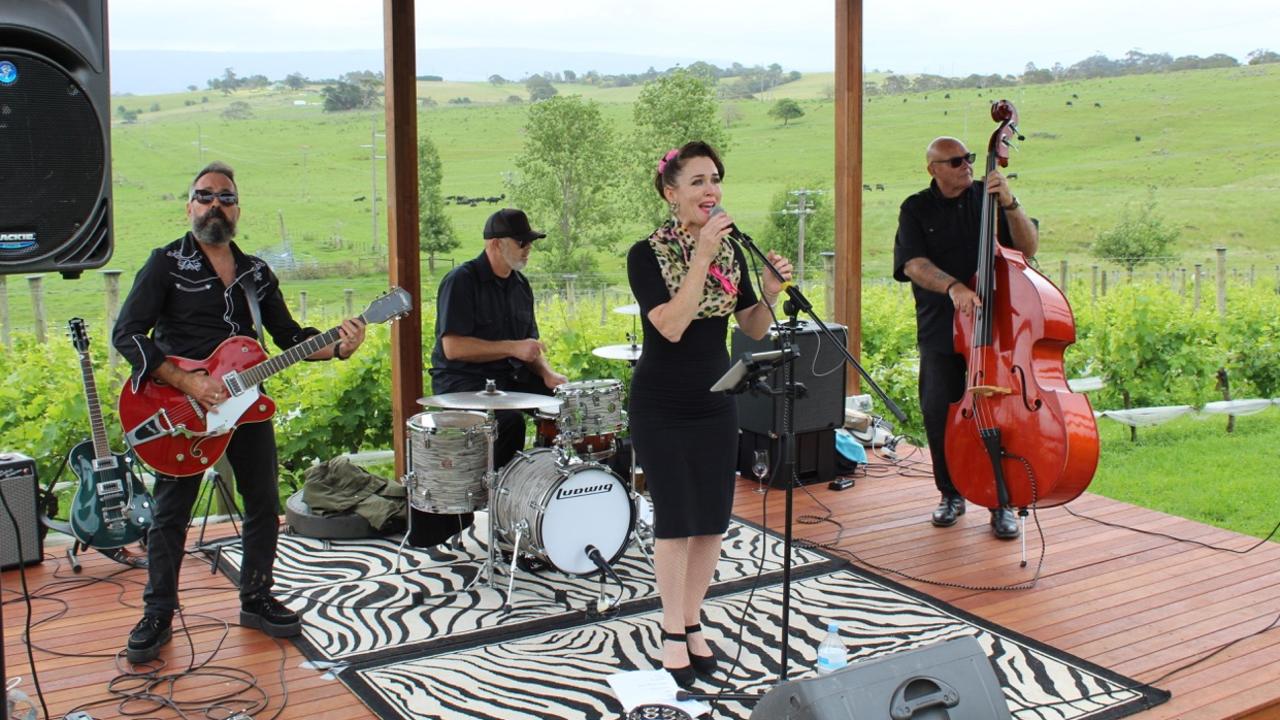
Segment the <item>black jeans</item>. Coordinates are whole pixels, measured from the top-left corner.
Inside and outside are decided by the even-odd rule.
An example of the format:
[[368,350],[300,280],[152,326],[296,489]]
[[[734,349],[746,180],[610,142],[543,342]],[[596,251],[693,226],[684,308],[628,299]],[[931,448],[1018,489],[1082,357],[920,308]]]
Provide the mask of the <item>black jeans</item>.
[[959,495],[952,482],[945,460],[945,431],[949,405],[962,397],[965,389],[966,369],[964,356],[960,354],[933,352],[922,349],[920,357],[919,380],[919,395],[926,434],[933,466],[933,471],[936,487],[944,496],[955,497]]
[[[268,421],[243,425],[235,432],[225,452],[235,473],[236,488],[243,499],[244,519],[242,530],[243,557],[240,582],[241,603],[270,592],[273,581],[272,571],[277,547],[279,512],[277,454],[273,425]],[[156,507],[152,526],[148,534],[148,582],[143,595],[145,612],[168,614],[178,609],[178,581],[192,509],[201,488],[201,475],[177,478],[158,474],[153,493]]]

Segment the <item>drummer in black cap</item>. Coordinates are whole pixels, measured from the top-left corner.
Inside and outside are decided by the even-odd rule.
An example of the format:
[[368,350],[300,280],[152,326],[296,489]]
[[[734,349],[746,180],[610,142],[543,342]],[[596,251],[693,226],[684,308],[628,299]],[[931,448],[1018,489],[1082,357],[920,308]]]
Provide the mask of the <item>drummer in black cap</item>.
[[[485,249],[479,256],[452,269],[440,283],[437,298],[436,340],[432,354],[430,371],[433,394],[484,390],[487,379],[495,380],[499,390],[547,394],[568,379],[553,370],[546,359],[534,312],[534,299],[530,284],[521,272],[527,264],[533,243],[546,235],[533,230],[524,211],[508,208],[493,213],[484,224]],[[472,524],[471,513],[459,516],[422,513],[414,519],[410,543],[420,546],[438,544]],[[495,467],[502,467],[524,446],[525,424],[521,411],[500,411],[496,413],[498,430],[494,448]]]

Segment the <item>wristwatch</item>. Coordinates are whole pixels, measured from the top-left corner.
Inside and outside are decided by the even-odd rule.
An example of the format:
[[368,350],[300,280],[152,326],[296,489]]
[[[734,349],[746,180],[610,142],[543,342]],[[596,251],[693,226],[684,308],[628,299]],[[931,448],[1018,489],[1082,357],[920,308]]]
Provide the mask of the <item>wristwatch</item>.
[[1005,206],[1000,207],[1007,212],[1013,211],[1021,206],[1018,199],[1016,196],[1012,196],[1012,201],[1009,205]]

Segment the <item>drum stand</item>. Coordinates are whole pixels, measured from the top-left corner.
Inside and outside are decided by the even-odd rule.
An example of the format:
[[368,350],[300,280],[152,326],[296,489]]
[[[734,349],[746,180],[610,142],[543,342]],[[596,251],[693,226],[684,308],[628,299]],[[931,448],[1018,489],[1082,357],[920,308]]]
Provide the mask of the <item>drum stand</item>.
[[637,490],[637,465],[634,444],[632,444],[629,482],[629,486],[632,503],[635,508],[635,521],[631,533],[632,539],[651,567],[656,570],[652,554],[651,545],[654,539],[653,528],[648,522],[641,518],[640,504],[645,501],[643,495]]

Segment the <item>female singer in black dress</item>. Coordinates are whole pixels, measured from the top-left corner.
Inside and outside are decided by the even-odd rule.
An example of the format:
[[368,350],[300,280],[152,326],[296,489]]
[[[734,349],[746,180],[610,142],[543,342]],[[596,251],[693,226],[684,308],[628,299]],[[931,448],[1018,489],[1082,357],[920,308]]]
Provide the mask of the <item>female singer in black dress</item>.
[[[752,338],[762,338],[772,321],[772,307],[782,289],[779,280],[764,272],[763,299],[757,299],[743,251],[727,239],[733,220],[727,213],[710,214],[720,202],[724,166],[713,148],[703,142],[692,142],[668,152],[658,164],[654,187],[670,206],[672,218],[628,251],[629,284],[640,306],[643,325],[643,351],[632,378],[629,423],[638,463],[643,467],[654,507],[656,576],[663,609],[663,665],[683,687],[692,683],[696,672],[711,673],[716,661],[700,627],[701,606],[719,558],[722,536],[728,527],[734,496],[738,425],[735,397],[708,390],[730,365],[725,341],[730,313]],[[789,279],[792,265],[772,252],[769,259]]]

